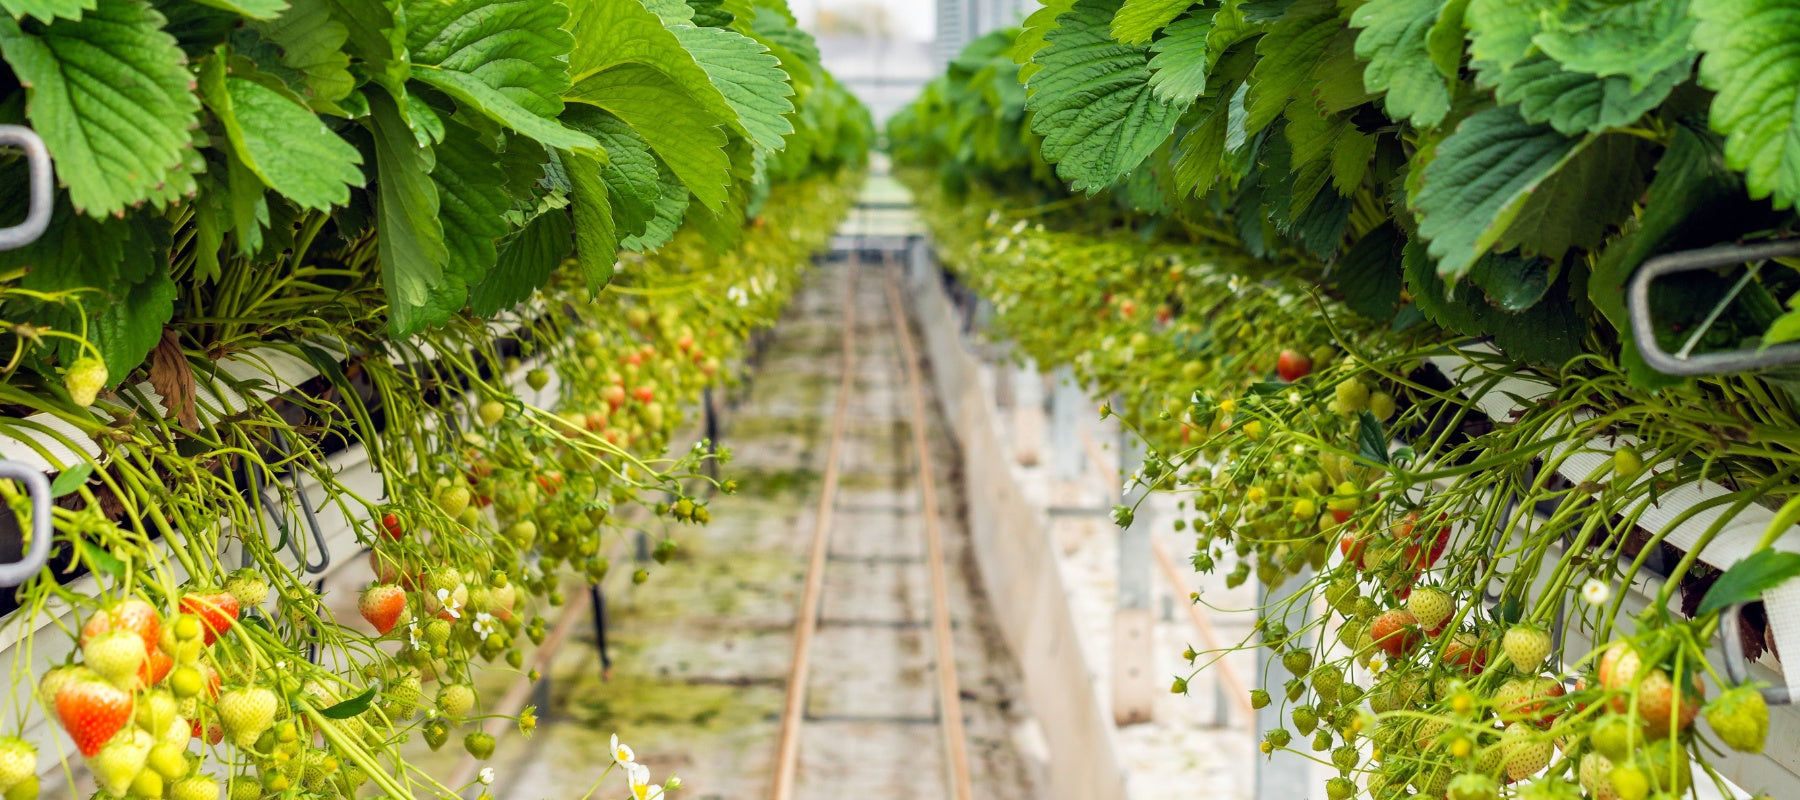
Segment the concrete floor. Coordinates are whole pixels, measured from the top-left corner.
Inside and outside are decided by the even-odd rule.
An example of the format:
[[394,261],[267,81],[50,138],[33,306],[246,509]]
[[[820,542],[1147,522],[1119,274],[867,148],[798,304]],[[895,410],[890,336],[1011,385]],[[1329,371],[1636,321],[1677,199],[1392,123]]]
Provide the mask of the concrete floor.
[[[850,266],[832,265],[815,272],[781,324],[743,403],[728,414],[723,440],[735,455],[724,474],[740,482],[739,494],[715,499],[708,528],[679,532],[682,554],[643,585],[612,584],[610,645],[616,664],[612,682],[601,681],[591,623],[556,658],[535,738],[505,737],[493,760],[497,798],[580,797],[608,761],[607,742],[613,732],[632,745],[658,781],[674,771],[692,800],[738,800],[766,795],[793,645],[792,636],[838,385],[842,300]],[[859,267],[856,334],[857,362],[799,762],[798,798],[875,800],[941,796],[946,781],[929,643],[929,589],[904,373],[881,268]],[[953,447],[935,407],[928,408],[950,572],[957,661],[977,797],[1002,799],[1040,797],[1043,769],[1028,711],[1016,697],[1017,666],[992,628],[966,539]],[[459,756],[448,747],[420,765],[447,769]],[[616,794],[614,778],[597,796]]]

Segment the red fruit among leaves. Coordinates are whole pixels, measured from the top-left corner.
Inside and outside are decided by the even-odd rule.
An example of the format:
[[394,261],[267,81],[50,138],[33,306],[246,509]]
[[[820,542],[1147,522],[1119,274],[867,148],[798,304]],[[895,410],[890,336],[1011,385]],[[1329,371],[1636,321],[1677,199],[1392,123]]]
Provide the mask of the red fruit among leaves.
[[204,640],[207,645],[213,644],[217,638],[232,627],[239,614],[239,600],[228,592],[203,593],[191,593],[182,597],[178,606],[183,612],[195,615],[201,620],[204,630]]
[[1457,634],[1443,649],[1442,662],[1446,665],[1462,669],[1465,673],[1472,676],[1481,674],[1485,669],[1487,662],[1486,650],[1472,634]]
[[84,756],[93,756],[134,717],[133,695],[97,677],[76,680],[63,686],[56,695],[56,710],[64,729],[69,732],[77,747]]
[[174,666],[174,660],[158,646],[149,650],[146,658],[139,671],[139,678],[142,686],[152,686],[162,682],[170,673]]
[[401,587],[391,584],[375,584],[364,591],[359,601],[359,613],[381,634],[386,634],[396,626],[406,608],[406,593]]
[[1413,652],[1421,641],[1421,636],[1415,615],[1403,609],[1397,609],[1385,612],[1371,620],[1369,631],[1370,639],[1392,658],[1400,658]]
[[1279,353],[1276,370],[1283,381],[1292,382],[1306,376],[1311,372],[1313,363],[1310,357],[1291,349],[1284,349]]
[[403,537],[404,531],[398,515],[393,512],[386,512],[381,518],[381,524],[383,529],[390,539],[398,540]]

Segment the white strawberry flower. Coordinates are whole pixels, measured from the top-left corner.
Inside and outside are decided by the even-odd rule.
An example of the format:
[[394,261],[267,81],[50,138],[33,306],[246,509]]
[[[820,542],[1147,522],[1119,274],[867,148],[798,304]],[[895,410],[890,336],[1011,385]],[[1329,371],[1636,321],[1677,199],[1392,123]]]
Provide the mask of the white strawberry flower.
[[1582,599],[1591,605],[1599,605],[1608,601],[1612,595],[1612,590],[1609,585],[1598,579],[1590,578],[1584,584],[1581,590]]
[[495,773],[493,767],[484,767],[478,774],[478,781],[485,787],[493,784],[495,777]]
[[650,785],[650,772],[648,768],[640,764],[632,763],[627,766],[627,773],[634,800],[648,800],[662,795],[662,787]]
[[473,623],[473,627],[476,632],[484,637],[491,635],[497,630],[494,624],[494,617],[487,612],[477,612]]
[[635,758],[633,751],[628,745],[621,744],[616,733],[611,736],[611,751],[617,763],[630,767],[634,764]]
[[448,589],[439,588],[436,593],[436,596],[443,609],[454,619],[461,619],[460,607],[453,597]]

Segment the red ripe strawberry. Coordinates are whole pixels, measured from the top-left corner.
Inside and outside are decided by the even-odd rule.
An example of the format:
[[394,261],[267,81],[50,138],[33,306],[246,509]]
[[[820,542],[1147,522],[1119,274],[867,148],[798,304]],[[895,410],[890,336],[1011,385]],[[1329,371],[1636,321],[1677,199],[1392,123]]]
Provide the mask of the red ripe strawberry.
[[1392,658],[1399,658],[1409,654],[1417,647],[1421,640],[1417,619],[1410,611],[1395,609],[1383,613],[1371,621],[1369,631],[1371,641],[1381,648]]
[[393,512],[385,512],[380,519],[381,526],[390,539],[398,540],[403,537],[404,531],[399,516]]
[[1484,671],[1487,661],[1486,650],[1473,634],[1459,633],[1443,648],[1442,662],[1446,665],[1460,668],[1468,675],[1479,675]]
[[133,695],[103,680],[87,678],[78,679],[63,686],[56,695],[56,707],[59,719],[74,740],[77,747],[84,756],[93,756],[128,723],[133,719],[134,711]]
[[[1415,514],[1409,514],[1398,532],[1398,538],[1405,543],[1404,553],[1405,559],[1403,563],[1416,571],[1428,570],[1433,567],[1442,556],[1447,547],[1450,536],[1450,527],[1444,524],[1433,534],[1419,531]],[[1440,523],[1446,518],[1441,513],[1437,519]]]
[[192,737],[213,745],[219,744],[223,739],[223,727],[216,722],[205,726],[197,719],[192,722]]
[[155,608],[143,600],[131,598],[119,602],[91,616],[83,625],[80,639],[83,646],[92,638],[101,634],[117,630],[123,630],[135,633],[143,640],[146,650],[155,648],[160,640],[161,630],[161,619]]
[[150,649],[139,671],[139,678],[142,686],[151,686],[161,683],[170,673],[174,666],[174,660],[164,651],[159,647]]
[[376,630],[379,634],[386,634],[394,628],[406,609],[406,593],[401,587],[391,584],[375,584],[368,587],[361,595],[358,606],[360,613]]
[[202,622],[204,629],[204,642],[209,645],[213,644],[217,638],[232,627],[239,614],[239,603],[236,597],[227,592],[204,593],[191,593],[183,596],[178,604],[182,611],[197,616]]
[[633,395],[640,403],[650,403],[654,398],[655,394],[653,388],[646,386],[638,386],[633,391]]
[[[1366,569],[1365,558],[1367,541],[1362,537],[1355,534],[1347,534],[1341,537],[1339,544],[1340,552],[1344,557],[1345,562],[1359,570]],[[1345,512],[1345,519],[1348,519],[1348,512]]]
[[1277,372],[1283,381],[1291,382],[1300,379],[1311,372],[1313,363],[1310,357],[1291,349],[1284,349],[1279,354],[1277,364]]

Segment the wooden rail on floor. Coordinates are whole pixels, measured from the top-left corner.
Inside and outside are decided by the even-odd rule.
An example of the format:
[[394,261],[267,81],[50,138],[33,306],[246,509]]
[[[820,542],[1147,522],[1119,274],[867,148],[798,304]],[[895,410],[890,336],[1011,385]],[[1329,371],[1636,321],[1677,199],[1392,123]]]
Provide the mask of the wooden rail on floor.
[[850,257],[843,308],[841,364],[842,374],[837,397],[805,582],[796,625],[794,649],[778,740],[775,770],[770,796],[774,800],[791,800],[794,792],[799,754],[799,737],[805,706],[812,643],[818,624],[830,534],[836,500],[839,464],[855,370],[854,339],[858,261],[854,253]]
[[946,566],[941,533],[933,460],[926,433],[927,409],[916,349],[891,263],[887,291],[905,365],[911,400],[911,425],[922,498],[922,507],[932,588],[932,622],[939,701],[939,712],[949,770],[950,796],[953,800],[973,800],[972,781],[962,714],[949,605]]

